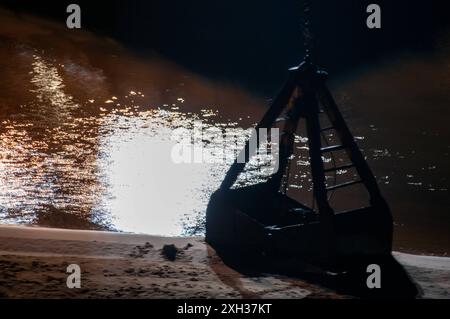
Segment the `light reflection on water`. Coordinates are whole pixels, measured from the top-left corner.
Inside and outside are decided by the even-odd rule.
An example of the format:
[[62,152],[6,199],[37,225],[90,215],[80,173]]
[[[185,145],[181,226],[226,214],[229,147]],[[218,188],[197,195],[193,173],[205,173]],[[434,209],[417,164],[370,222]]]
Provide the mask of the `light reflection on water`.
[[[54,227],[100,229],[168,235],[195,234],[201,233],[205,209],[210,195],[218,187],[230,163],[225,161],[212,163],[175,164],[171,157],[172,148],[178,141],[174,137],[174,132],[178,127],[192,130],[195,121],[202,121],[205,133],[200,142],[206,146],[207,157],[217,156],[214,147],[215,134],[207,134],[209,129],[216,128],[223,132],[236,130],[234,143],[224,150],[233,153],[226,158],[231,158],[239,151],[248,135],[237,121],[229,120],[221,123],[218,110],[202,108],[197,112],[180,111],[186,100],[182,97],[176,98],[176,103],[164,104],[157,108],[141,106],[152,102],[141,91],[130,91],[124,95],[116,94],[107,99],[87,98],[85,102],[78,102],[69,94],[63,74],[79,73],[74,62],[70,63],[70,68],[38,54],[37,50],[27,48],[18,50],[25,63],[30,63],[29,82],[24,84],[25,93],[31,95],[29,102],[5,117],[2,122],[0,149],[0,215],[3,223],[41,225]],[[260,173],[247,174],[241,183],[256,182]]]
[[[35,98],[28,105],[20,105],[18,113],[13,114],[2,121],[0,148],[0,199],[3,222],[10,223],[45,224],[52,220],[54,225],[62,226],[72,222],[74,228],[103,228],[89,211],[96,203],[96,197],[103,187],[97,180],[97,152],[98,136],[96,128],[101,119],[93,117],[87,118],[76,118],[71,114],[81,106],[74,102],[72,97],[64,92],[63,80],[56,68],[36,55],[31,57],[30,85],[27,93],[35,94]],[[90,216],[89,220],[85,218],[86,214]]]
[[[219,186],[229,166],[243,146],[251,132],[238,127],[238,123],[218,123],[214,121],[218,112],[202,109],[200,114],[184,113],[171,110],[157,109],[141,112],[134,116],[127,115],[126,110],[119,110],[105,116],[100,130],[101,138],[99,151],[102,155],[99,164],[104,183],[108,188],[97,209],[108,212],[112,216],[111,221],[115,229],[127,231],[169,235],[191,234],[202,234],[204,214],[210,196]],[[270,159],[260,156],[253,159],[249,164],[249,168],[238,180],[238,185],[249,185],[264,180],[271,171],[266,168]],[[184,143],[192,152],[190,160],[194,161],[194,147],[201,146],[203,158],[202,163],[175,163],[172,157],[173,148],[179,143]],[[193,133],[196,125],[201,120],[203,132],[200,140],[195,140]],[[232,136],[226,145],[218,138],[225,135]],[[181,128],[185,135],[175,134],[176,130]],[[258,158],[262,165],[256,169]],[[170,109],[178,109],[174,106]]]
[[[127,231],[169,235],[177,235],[196,230],[197,225],[202,219],[210,194],[219,186],[228,166],[226,162],[210,163],[184,163],[178,164],[173,161],[171,155],[173,147],[181,141],[174,140],[174,130],[181,127],[192,131],[195,120],[203,120],[205,130],[212,126],[203,117],[209,118],[210,112],[202,112],[200,116],[167,110],[157,109],[140,113],[136,116],[129,117],[123,114],[110,114],[105,117],[103,127],[109,132],[104,134],[100,142],[100,151],[103,155],[99,163],[105,183],[108,187],[106,196],[102,197],[100,207],[111,215],[114,228]],[[221,125],[222,129],[233,128],[235,123]],[[209,144],[208,135],[204,135],[204,145]]]

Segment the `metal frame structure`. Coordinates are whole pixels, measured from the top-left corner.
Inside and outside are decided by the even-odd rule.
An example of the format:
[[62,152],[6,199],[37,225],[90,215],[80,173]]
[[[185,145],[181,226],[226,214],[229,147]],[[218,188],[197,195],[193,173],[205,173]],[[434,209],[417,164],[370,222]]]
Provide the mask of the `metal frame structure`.
[[[314,197],[318,210],[319,236],[323,242],[318,250],[330,260],[334,260],[340,253],[336,245],[342,235],[337,217],[346,214],[345,229],[349,229],[353,227],[368,227],[367,237],[376,237],[378,248],[374,251],[390,253],[392,244],[392,218],[388,205],[382,196],[378,187],[377,182],[326,85],[327,73],[320,70],[307,58],[297,67],[290,69],[288,80],[256,128],[257,135],[260,128],[273,128],[284,111],[285,113],[281,120],[285,122],[280,142],[280,169],[271,177],[264,187],[267,191],[265,196],[278,193],[290,165],[289,159],[293,153],[295,135],[301,118],[305,119],[309,150]],[[207,215],[207,241],[213,244],[221,245],[227,236],[216,227],[211,225],[220,225],[220,220],[226,221],[227,217],[221,215],[246,214],[245,210],[233,204],[227,206],[232,199],[227,195],[248,162],[254,154],[250,154],[250,144],[248,141],[244,148],[246,162],[242,163],[236,161],[229,170],[218,192],[224,194],[221,198],[222,204],[209,205]],[[336,213],[331,207],[329,202],[328,193],[338,189],[348,187],[356,184],[363,184],[367,190],[370,197],[370,207],[358,209],[353,211]],[[359,179],[327,187],[325,174],[334,170],[347,169],[354,168],[359,175]],[[350,162],[342,166],[326,169],[323,162],[323,154],[345,150]],[[335,131],[341,142],[339,145],[324,146],[321,137],[324,131]],[[319,116],[323,114],[327,116],[331,126],[323,128],[320,123]],[[309,225],[293,225],[289,227],[301,233]],[[359,248],[358,253],[364,254],[366,250],[363,246]],[[277,210],[264,213],[276,215]],[[261,240],[262,245],[266,245],[268,241]],[[258,217],[252,216],[252,220],[258,221]],[[365,215],[362,219],[356,215]],[[222,226],[227,229],[226,222]],[[221,232],[220,236],[213,232]],[[367,254],[371,253],[368,247]]]

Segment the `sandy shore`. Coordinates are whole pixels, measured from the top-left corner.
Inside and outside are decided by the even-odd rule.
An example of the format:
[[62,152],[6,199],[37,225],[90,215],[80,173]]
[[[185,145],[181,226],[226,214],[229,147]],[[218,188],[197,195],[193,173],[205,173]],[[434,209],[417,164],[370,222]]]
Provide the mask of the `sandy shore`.
[[[348,298],[323,287],[303,281],[279,276],[268,275],[257,277],[246,277],[225,266],[210,247],[205,244],[202,238],[168,238],[153,236],[91,231],[81,231],[11,226],[0,226],[0,298],[296,298]],[[395,257],[405,268],[411,277],[421,289],[421,298],[450,298],[450,258],[419,256],[395,253]],[[69,264],[78,264],[81,269],[81,289],[68,289],[66,283],[68,274],[66,270]],[[175,261],[168,260],[161,252],[163,245],[174,245],[180,250]]]

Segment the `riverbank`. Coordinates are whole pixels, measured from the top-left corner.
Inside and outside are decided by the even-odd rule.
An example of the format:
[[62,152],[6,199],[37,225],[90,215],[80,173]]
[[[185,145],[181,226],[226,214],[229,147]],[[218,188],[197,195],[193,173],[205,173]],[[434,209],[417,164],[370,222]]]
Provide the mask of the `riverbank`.
[[[0,298],[259,298],[331,298],[335,299],[348,298],[326,288],[300,280],[279,276],[268,275],[257,277],[247,277],[236,272],[222,263],[213,250],[205,244],[203,238],[169,238],[154,236],[92,231],[86,231],[10,226],[0,226]],[[395,258],[402,264],[419,287],[423,298],[450,298],[450,258],[419,256],[395,253]],[[69,264],[78,264],[81,270],[81,289],[67,289],[66,280],[69,275],[66,271]],[[170,254],[162,254],[164,245],[174,245],[179,250],[174,261],[169,260]]]

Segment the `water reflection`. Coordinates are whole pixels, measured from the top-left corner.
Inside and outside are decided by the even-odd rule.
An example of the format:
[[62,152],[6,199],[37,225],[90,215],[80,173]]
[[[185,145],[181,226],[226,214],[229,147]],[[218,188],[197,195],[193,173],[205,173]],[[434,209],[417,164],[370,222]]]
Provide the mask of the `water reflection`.
[[14,112],[3,114],[0,145],[0,199],[3,222],[16,223],[39,224],[66,227],[97,229],[107,226],[92,214],[92,208],[96,205],[98,194],[103,188],[96,177],[97,168],[97,148],[98,140],[97,127],[100,119],[94,117],[88,118],[75,117],[81,106],[73,101],[73,97],[64,92],[64,82],[56,67],[38,55],[32,54],[34,50],[20,50],[19,60],[30,62],[29,83],[23,85],[25,92],[22,94],[34,96],[27,104],[20,105]]
[[[198,113],[180,112],[177,104],[165,104],[156,109],[139,106],[149,102],[142,92],[130,91],[122,97],[118,95],[99,103],[89,98],[85,104],[75,102],[73,97],[65,92],[66,86],[58,68],[55,64],[37,54],[30,54],[36,50],[21,51],[21,57],[28,55],[31,76],[27,93],[32,93],[31,102],[20,107],[17,114],[21,120],[11,119],[11,115],[2,121],[1,144],[0,200],[3,222],[45,225],[56,227],[102,229],[170,235],[179,235],[199,222],[197,218],[189,222],[191,216],[198,214],[198,219],[205,209],[209,196],[222,179],[229,163],[175,164],[171,157],[171,150],[177,141],[173,139],[173,131],[178,128],[193,129],[194,121],[202,120],[206,132],[213,126],[221,131],[237,127],[238,122],[232,121],[223,123],[217,122],[218,110],[202,109]],[[240,139],[230,152],[236,152],[244,143],[246,135],[237,135]],[[204,134],[201,143],[208,145],[216,138],[213,134]],[[186,99],[178,97],[176,102],[182,106]],[[72,71],[76,68],[72,62]]]
[[[126,53],[116,44],[82,32],[67,40],[64,28],[31,18],[20,20],[6,12],[1,12],[2,18],[0,24],[0,59],[2,93],[0,97],[0,218],[2,223],[85,229],[104,229],[170,235],[179,235],[188,231],[201,232],[201,221],[209,196],[221,180],[228,164],[174,164],[170,157],[172,146],[178,142],[172,138],[174,130],[181,127],[191,129],[195,120],[202,120],[206,130],[213,128],[221,130],[249,127],[253,124],[247,115],[243,121],[236,111],[236,105],[245,105],[249,113],[258,114],[255,110],[261,101],[226,85],[212,85],[207,81],[160,59],[143,61]],[[205,135],[201,143],[211,145],[215,135]],[[236,145],[242,145],[246,136],[242,136]],[[226,107],[221,113],[215,106]],[[59,40],[51,43],[48,39]]]
[[[171,156],[173,147],[181,141],[174,139],[173,131],[180,127],[192,131],[195,120],[203,120],[205,130],[213,126],[206,122],[211,111],[197,115],[169,110],[157,109],[138,113],[131,117],[120,111],[106,115],[100,131],[102,135],[100,143],[100,165],[104,183],[108,188],[99,205],[100,209],[106,211],[111,215],[114,228],[127,231],[169,235],[179,235],[194,230],[196,225],[201,223],[201,213],[205,211],[209,196],[219,186],[228,166],[225,162],[209,163],[175,163]],[[202,143],[206,146],[215,138],[211,135],[204,135]],[[236,127],[236,122],[214,126],[223,129]]]

